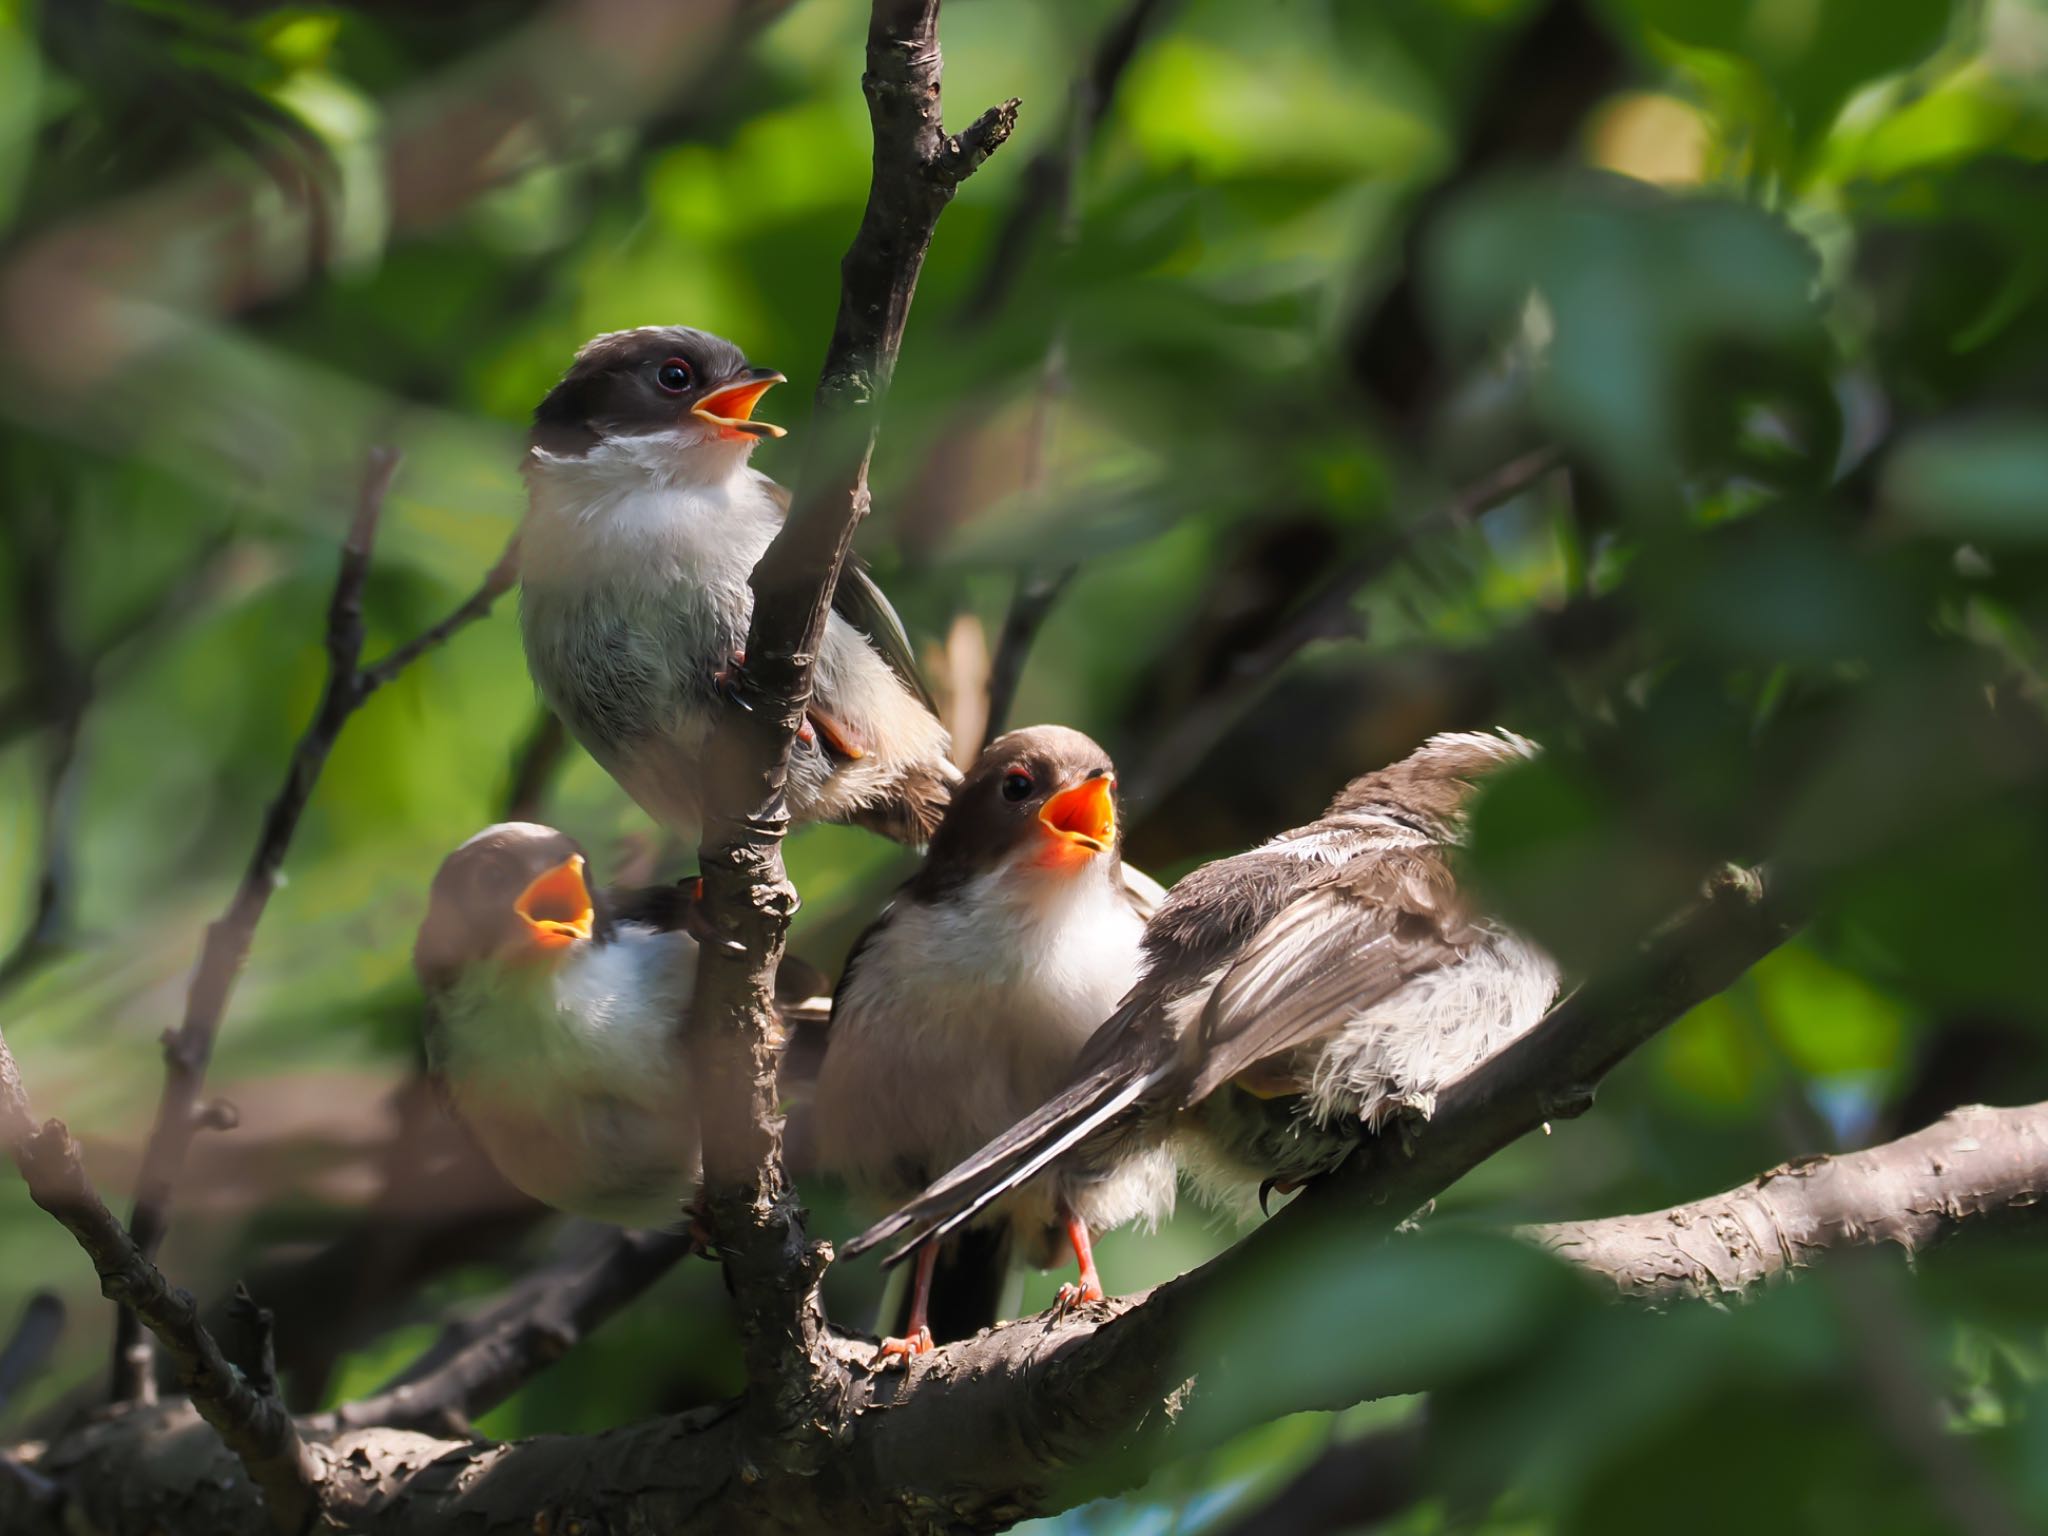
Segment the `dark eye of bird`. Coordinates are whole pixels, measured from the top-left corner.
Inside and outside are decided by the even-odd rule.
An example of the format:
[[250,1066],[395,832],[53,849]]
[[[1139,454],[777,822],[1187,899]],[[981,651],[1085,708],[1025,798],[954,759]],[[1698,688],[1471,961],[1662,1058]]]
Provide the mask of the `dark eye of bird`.
[[655,375],[657,384],[665,391],[672,394],[679,394],[690,388],[693,378],[693,371],[686,361],[677,357],[671,357],[659,365]]
[[1006,800],[1015,802],[1024,800],[1031,794],[1034,788],[1033,778],[1028,772],[1013,769],[1006,773],[1002,782],[1002,792]]

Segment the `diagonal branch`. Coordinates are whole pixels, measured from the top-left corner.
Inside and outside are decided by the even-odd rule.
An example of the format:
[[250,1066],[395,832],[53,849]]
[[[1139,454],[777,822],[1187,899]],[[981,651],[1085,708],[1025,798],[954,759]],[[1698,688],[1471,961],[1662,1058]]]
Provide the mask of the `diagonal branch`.
[[62,1333],[66,1320],[66,1309],[61,1297],[54,1292],[45,1290],[34,1293],[26,1303],[14,1332],[0,1350],[0,1415],[4,1415],[16,1394],[42,1370]]
[[1518,1233],[1582,1269],[1609,1279],[1622,1296],[1650,1303],[1700,1299],[1735,1299],[1811,1266],[1823,1254],[1842,1247],[1894,1245],[1909,1257],[1986,1218],[2048,1220],[2048,1192],[2039,1187],[2039,1172],[2048,1166],[2048,1103],[2009,1109],[1967,1106],[1912,1134],[1878,1147],[1833,1156],[1796,1159],[1721,1194],[1657,1212],[1522,1227]]
[[754,607],[745,652],[756,708],[727,714],[707,749],[701,859],[707,915],[728,943],[706,946],[699,963],[688,1038],[704,1137],[704,1205],[733,1289],[757,1424],[775,1428],[804,1422],[845,1386],[814,1365],[825,1322],[815,1289],[828,1252],[809,1241],[781,1165],[775,1089],[773,979],[797,896],[784,875],[780,844],[788,823],[782,788],[837,580],[869,501],[867,471],[916,282],[938,218],[960,182],[1006,139],[1015,121],[1016,101],[990,109],[957,137],[946,134],[940,116],[939,0],[874,0],[864,80],[874,139],[873,178],[862,221],[842,264],[841,299],[788,521],[753,572]]
[[[191,1141],[202,1122],[201,1095],[215,1040],[298,826],[332,748],[351,716],[375,691],[423,653],[484,614],[510,585],[515,559],[510,547],[472,595],[443,619],[369,668],[360,665],[365,631],[361,604],[383,505],[399,460],[394,450],[373,449],[343,545],[324,635],[328,675],[314,716],[294,747],[282,786],[266,811],[251,859],[225,912],[209,926],[188,992],[181,1025],[164,1036],[165,1081],[137,1180],[129,1228],[143,1258],[155,1258],[167,1230],[170,1204]],[[152,1352],[134,1318],[117,1318],[113,1388],[116,1400],[144,1399],[149,1395]]]
[[21,1173],[36,1204],[66,1226],[95,1265],[103,1294],[143,1321],[176,1364],[180,1382],[200,1413],[235,1453],[262,1494],[273,1528],[288,1534],[304,1530],[318,1512],[318,1468],[281,1400],[240,1373],[200,1322],[193,1297],[171,1286],[103,1203],[86,1175],[76,1142],[62,1121],[50,1120],[37,1127],[10,1050],[0,1036],[0,1140]]
[[341,1406],[308,1422],[320,1434],[371,1426],[466,1432],[468,1421],[496,1407],[699,1248],[691,1234],[624,1230],[613,1234],[595,1253],[584,1252],[544,1268],[517,1284],[455,1347],[416,1375],[413,1367],[373,1395]]
[[[351,1477],[331,1491],[330,1517],[400,1536],[442,1531],[460,1520],[484,1529],[527,1529],[569,1518],[620,1527],[727,1533],[826,1527],[845,1533],[1000,1529],[1138,1479],[1161,1454],[1186,1454],[1233,1427],[1225,1414],[1186,1414],[1191,1400],[1228,1402],[1233,1370],[1269,1371],[1275,1332],[1294,1325],[1269,1313],[1230,1322],[1239,1309],[1216,1305],[1275,1263],[1300,1263],[1304,1238],[1323,1244],[1317,1258],[1367,1253],[1405,1209],[1409,1192],[1447,1188],[1532,1109],[1558,1114],[1583,1105],[1587,1090],[1614,1061],[1769,951],[1789,926],[1786,903],[1750,879],[1723,878],[1698,909],[1657,936],[1634,963],[1583,989],[1525,1041],[1445,1092],[1411,1147],[1330,1190],[1314,1190],[1229,1253],[1154,1292],[1055,1317],[1020,1319],[924,1357],[905,1374],[868,1374],[854,1365],[868,1347],[823,1339],[844,1370],[844,1395],[815,1427],[833,1453],[797,1468],[760,1460],[733,1404],[588,1438],[550,1437],[502,1446],[439,1441],[382,1429],[343,1434],[329,1454],[349,1461]],[[1801,1262],[1896,1224],[1902,1195],[1918,1212],[1906,1219],[1914,1245],[1956,1232],[2035,1223],[2048,1190],[2048,1103],[2010,1111],[1969,1110],[1893,1145],[1770,1176],[1763,1185],[1792,1231],[1812,1220]],[[78,1478],[147,1480],[160,1474],[142,1452],[175,1421],[168,1409],[138,1411],[126,1445],[107,1435],[36,1464]],[[1432,1382],[1365,1375],[1262,1392],[1263,1409],[1285,1411],[1428,1387]],[[1625,1263],[1625,1225],[1659,1217],[1577,1225],[1559,1253],[1610,1279]],[[62,1529],[35,1497],[0,1482],[0,1523],[38,1535]],[[1390,1213],[1358,1225],[1361,1194],[1386,1189]],[[256,1536],[257,1512],[245,1502],[219,1529]],[[102,1523],[115,1536],[148,1528],[146,1501],[131,1524]],[[1296,1211],[1348,1218],[1318,1226]]]
[[[1055,213],[1061,248],[1071,248],[1078,235],[1078,187],[1081,165],[1128,67],[1147,33],[1174,0],[1132,0],[1104,31],[1086,68],[1077,76],[1069,96],[1063,134],[1033,155],[1020,179],[1020,191],[996,237],[980,282],[962,315],[969,326],[987,321],[1008,295],[1035,242],[1038,226]],[[1026,661],[1040,629],[1079,568],[1074,563],[1028,566],[1020,573],[989,670],[983,746],[1006,729]],[[1055,421],[1068,386],[1065,321],[1056,321],[1043,359],[1032,419],[1027,430],[1025,464],[1020,493],[1028,504],[1043,496]]]

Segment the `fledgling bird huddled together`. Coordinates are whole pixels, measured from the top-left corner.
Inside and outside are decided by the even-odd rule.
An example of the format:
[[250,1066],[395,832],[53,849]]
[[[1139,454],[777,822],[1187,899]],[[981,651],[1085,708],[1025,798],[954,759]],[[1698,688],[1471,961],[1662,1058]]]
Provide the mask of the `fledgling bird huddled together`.
[[[1235,1212],[1317,1179],[1400,1116],[1429,1117],[1438,1091],[1533,1025],[1554,1000],[1558,972],[1541,950],[1469,904],[1453,862],[1475,783],[1536,749],[1510,732],[1437,735],[1404,760],[1351,781],[1316,821],[1194,870],[1169,892],[1124,863],[1114,764],[1087,735],[1053,724],[1000,735],[962,776],[893,609],[864,569],[849,564],[838,587],[785,790],[791,822],[850,822],[925,851],[922,866],[859,937],[836,986],[807,1128],[819,1167],[889,1214],[847,1246],[917,1256],[908,1309],[880,1362],[929,1351],[939,1303],[950,1303],[948,1336],[990,1322],[1008,1263],[1076,1264],[1062,1307],[1103,1299],[1092,1239],[1169,1211],[1182,1178],[1206,1201]],[[784,434],[752,413],[779,375],[702,330],[660,326],[597,336],[535,411],[525,468],[530,500],[521,535],[521,629],[534,683],[573,736],[661,826],[687,836],[698,830],[702,754],[723,708],[745,706],[751,570],[783,523],[789,497],[748,462],[759,441]],[[692,882],[631,892],[593,888],[581,849],[551,828],[510,822],[479,833],[448,856],[435,880],[414,957],[428,999],[427,1052],[450,1105],[510,1181],[547,1205],[622,1222],[674,1222],[689,1207],[700,1173],[697,1120],[681,1042],[701,934]],[[788,1018],[819,1011],[808,979],[790,962],[778,984]]]

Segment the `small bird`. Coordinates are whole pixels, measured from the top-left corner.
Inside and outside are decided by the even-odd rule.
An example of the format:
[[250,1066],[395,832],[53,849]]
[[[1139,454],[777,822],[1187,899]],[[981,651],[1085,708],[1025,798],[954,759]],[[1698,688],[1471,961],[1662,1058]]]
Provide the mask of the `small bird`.
[[[689,327],[653,327],[602,334],[586,344],[534,414],[525,465],[530,501],[520,538],[521,627],[529,669],[543,697],[579,742],[658,823],[689,836],[698,828],[702,755],[723,695],[745,702],[743,649],[752,607],[749,574],[786,518],[789,494],[747,462],[758,441],[784,431],[752,417],[758,399],[784,376],[752,366],[734,344]],[[790,764],[786,795],[792,821],[850,821],[917,847],[928,841],[958,775],[948,756],[949,739],[919,678],[901,622],[866,570],[850,562],[842,574],[818,657],[808,715]]]
[[[424,1033],[428,1060],[452,1108],[510,1184],[550,1207],[623,1225],[672,1226],[697,1188],[700,1164],[698,1134],[679,1030],[692,990],[698,945],[680,926],[690,900],[679,886],[595,893],[586,880],[586,859],[572,838],[550,827],[516,821],[487,827],[447,856],[435,877],[413,956],[428,1002]],[[786,965],[778,984],[802,988],[806,967]]]
[[[903,1200],[1059,1090],[1086,1040],[1137,978],[1144,924],[1161,893],[1155,882],[1122,864],[1112,761],[1092,739],[1062,726],[1012,731],[992,742],[963,780],[916,876],[858,941],[835,993],[833,1019],[813,1106],[819,1165],[878,1200]],[[1068,1197],[1048,1181],[1015,1181],[976,1225],[1001,1231],[1027,1262],[1050,1268],[1070,1247],[1080,1272],[1065,1300],[1102,1299],[1089,1233],[1170,1210],[1175,1190],[1171,1155],[1158,1146]],[[920,1253],[908,1328],[881,1345],[884,1358],[931,1349],[928,1307],[939,1244]]]
[[1328,1172],[1399,1114],[1431,1115],[1438,1092],[1538,1022],[1556,995],[1557,967],[1535,945],[1473,909],[1459,888],[1452,863],[1474,781],[1505,764],[1535,755],[1534,743],[1504,732],[1438,734],[1405,760],[1350,782],[1319,819],[1249,852],[1201,866],[1174,887],[1145,931],[1143,976],[1089,1041],[1062,1091],[847,1247],[848,1254],[900,1239],[888,1263],[958,1226],[1017,1186],[1051,1177],[1062,1198],[1074,1200],[1168,1146],[1205,1199],[1238,1209]]

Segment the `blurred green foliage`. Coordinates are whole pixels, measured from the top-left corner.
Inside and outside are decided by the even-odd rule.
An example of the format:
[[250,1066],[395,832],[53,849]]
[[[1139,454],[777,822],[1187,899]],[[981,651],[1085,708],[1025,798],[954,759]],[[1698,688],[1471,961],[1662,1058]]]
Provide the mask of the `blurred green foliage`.
[[[1444,727],[1511,724],[1552,749],[1481,806],[1473,873],[1577,970],[1595,966],[1675,907],[1715,861],[1769,857],[1815,894],[1813,929],[1620,1070],[1591,1116],[1507,1151],[1453,1192],[1426,1230],[1362,1270],[1333,1256],[1239,1299],[1217,1328],[1309,1315],[1334,1342],[1209,1407],[1222,1450],[1059,1523],[1115,1533],[1215,1528],[1324,1447],[1412,1412],[1409,1401],[1259,1424],[1317,1372],[1436,1382],[1425,1488],[1401,1531],[1952,1531],[1957,1513],[1869,1384],[1874,1354],[1921,1361],[1967,1467],[2032,1523],[2048,1522],[2048,1314],[2039,1252],[1965,1249],[1899,1275],[1828,1276],[1726,1314],[1624,1315],[1482,1227],[1695,1199],[1794,1154],[1896,1135],[1961,1102],[2048,1099],[2039,949],[2048,921],[2043,655],[2048,587],[2048,9],[2037,0],[1184,1],[1140,50],[1080,168],[1073,240],[1041,224],[1000,302],[973,308],[1030,153],[1063,142],[1062,101],[1108,8],[1072,0],[954,0],[944,19],[952,119],[1017,94],[1024,127],[947,212],[914,310],[861,543],[948,685],[979,686],[971,646],[937,649],[962,615],[993,633],[1020,568],[1081,564],[1035,648],[1017,714],[1095,732],[1124,764],[1137,858],[1165,877],[1311,815],[1340,782]],[[103,1188],[125,1190],[202,924],[222,906],[321,680],[320,613],[365,448],[388,440],[407,453],[370,582],[371,654],[414,633],[466,593],[517,523],[520,420],[588,334],[658,320],[707,325],[791,376],[769,412],[794,432],[758,462],[791,476],[867,176],[858,6],[684,7],[636,76],[575,18],[524,0],[276,5],[261,0],[0,0],[0,939],[31,933],[54,825],[59,896],[0,1009],[37,1101],[84,1133]],[[415,1047],[407,950],[433,866],[502,807],[536,714],[508,604],[381,693],[348,727],[311,805],[227,1023],[212,1079],[245,1126],[201,1143],[166,1262],[202,1295],[358,1221]],[[486,1421],[494,1434],[592,1428],[730,1393],[739,1373],[716,1275],[695,1264]],[[99,1375],[107,1320],[71,1243],[10,1184],[0,1191],[0,1323],[45,1284],[75,1304],[62,1354],[15,1422]],[[795,837],[799,953],[829,966],[905,868],[898,852],[842,828]],[[360,1319],[321,1396],[365,1389],[405,1362],[445,1306],[486,1293],[556,1239],[543,1227]],[[688,866],[580,756],[553,775],[543,808],[608,865]],[[1194,1212],[1101,1248],[1112,1289],[1135,1289],[1193,1265],[1232,1235]],[[1541,446],[1565,465],[1489,508],[1450,510],[1459,490]],[[1049,343],[1066,354],[1043,487],[1023,480]],[[874,1315],[873,1270],[842,1265],[829,1298],[849,1323]],[[1562,18],[1592,50],[1537,69],[1526,41]],[[819,1186],[817,1227],[843,1236],[862,1215]],[[1344,622],[1276,644],[1314,601]],[[1892,1324],[1874,1332],[1854,1287],[1883,1286]],[[1393,309],[1412,318],[1413,357],[1383,347]]]

